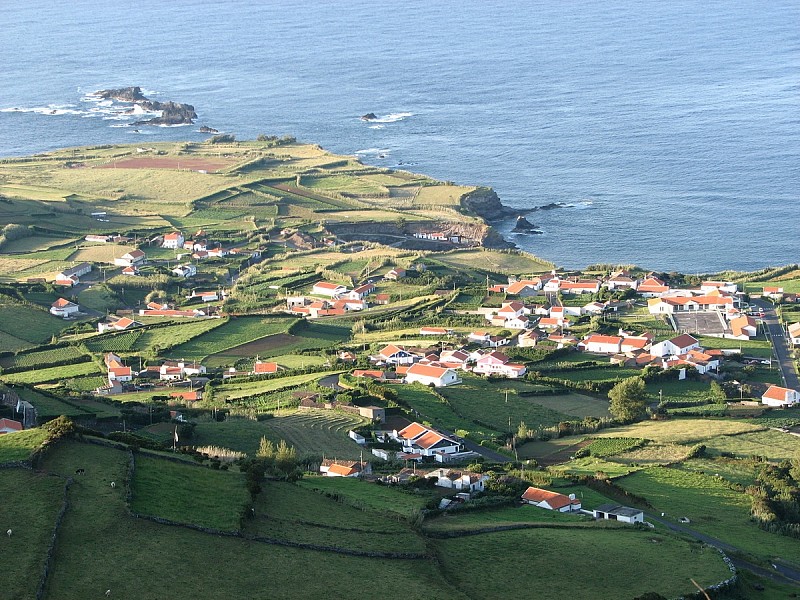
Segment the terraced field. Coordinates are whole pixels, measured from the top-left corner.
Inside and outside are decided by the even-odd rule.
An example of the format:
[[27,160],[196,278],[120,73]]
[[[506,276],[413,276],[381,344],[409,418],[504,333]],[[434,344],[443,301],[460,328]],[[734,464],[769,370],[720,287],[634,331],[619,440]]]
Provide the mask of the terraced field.
[[4,369],[12,368],[21,369],[31,369],[43,365],[63,363],[83,356],[83,352],[79,348],[72,346],[66,346],[66,347],[27,353],[18,355],[0,358],[0,366]]

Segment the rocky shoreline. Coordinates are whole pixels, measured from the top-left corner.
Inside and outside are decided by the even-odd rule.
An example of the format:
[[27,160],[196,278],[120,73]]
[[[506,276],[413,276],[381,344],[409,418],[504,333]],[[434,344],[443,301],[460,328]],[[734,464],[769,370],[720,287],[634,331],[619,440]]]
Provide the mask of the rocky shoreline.
[[[133,122],[130,126],[155,125],[180,125],[193,124],[197,116],[193,105],[171,101],[165,102],[153,101],[146,97],[138,85],[124,88],[101,90],[94,93],[99,98],[131,103],[148,112],[161,112],[160,116]],[[133,114],[134,109],[130,109],[129,114]]]

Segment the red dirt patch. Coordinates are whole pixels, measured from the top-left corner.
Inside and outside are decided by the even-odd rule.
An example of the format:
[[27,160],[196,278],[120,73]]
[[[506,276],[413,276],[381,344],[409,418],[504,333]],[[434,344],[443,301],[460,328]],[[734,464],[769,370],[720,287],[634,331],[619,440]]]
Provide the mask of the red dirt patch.
[[150,169],[169,169],[214,172],[232,165],[236,161],[208,158],[139,157],[135,158],[127,158],[102,165],[96,168]]

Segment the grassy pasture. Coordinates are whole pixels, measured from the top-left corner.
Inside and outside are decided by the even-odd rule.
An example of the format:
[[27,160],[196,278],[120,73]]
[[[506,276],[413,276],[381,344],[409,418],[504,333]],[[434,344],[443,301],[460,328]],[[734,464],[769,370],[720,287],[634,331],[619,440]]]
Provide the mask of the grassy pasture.
[[58,381],[64,379],[97,373],[101,372],[99,367],[93,361],[87,362],[48,368],[43,368],[14,373],[5,374],[0,377],[3,381],[14,383],[37,384]]
[[68,260],[79,262],[94,262],[110,264],[114,265],[114,260],[135,249],[135,247],[116,244],[98,244],[81,247],[69,256]]
[[43,429],[37,428],[11,433],[0,435],[0,464],[5,462],[25,460],[37,448],[47,439],[47,432]]
[[[1,469],[0,474],[0,497],[4,499],[0,504],[0,521],[3,525],[2,555],[10,559],[3,562],[3,597],[12,600],[21,600],[35,597],[40,573],[44,565],[47,550],[58,512],[61,506],[64,483],[63,479],[22,469]],[[21,434],[7,434],[0,437],[0,456],[2,456],[4,440]],[[10,538],[5,535],[5,530],[10,528],[14,532]]]
[[655,511],[666,512],[668,517],[675,519],[685,516],[691,520],[691,527],[763,558],[782,556],[788,558],[797,557],[797,540],[764,531],[749,519],[750,500],[744,493],[733,490],[724,479],[680,468],[656,467],[636,472],[617,481],[624,489],[644,497],[653,505]]
[[36,409],[37,414],[40,419],[48,419],[63,415],[74,417],[87,416],[88,412],[65,403],[55,398],[43,394],[35,390],[27,388],[17,388],[16,391],[20,398],[31,403]]
[[392,487],[380,486],[373,483],[351,478],[346,478],[315,476],[309,476],[300,481],[297,485],[324,494],[338,497],[340,501],[351,506],[384,514],[398,515],[402,517],[411,518],[424,507],[428,500],[437,496],[435,492],[412,494],[406,493]]
[[763,427],[740,421],[713,419],[674,419],[666,421],[647,421],[613,428],[595,433],[595,437],[631,437],[648,439],[658,442],[688,444],[699,443],[716,436],[730,436],[742,433],[762,430]]
[[[514,530],[438,541],[436,545],[443,567],[457,587],[478,598],[529,597],[531,590],[536,590],[536,600],[561,600],[568,588],[569,598],[593,600],[629,598],[653,591],[672,598],[695,591],[690,578],[707,587],[731,576],[719,553],[712,548],[670,536],[627,528],[593,528]],[[569,578],[569,585],[552,585],[564,579],[565,557],[593,556],[602,547],[603,557],[602,561],[587,561],[580,563],[581,576]],[[631,556],[638,565],[661,565],[661,569],[649,569],[646,577],[632,576]],[[492,569],[482,568],[491,563]]]
[[18,351],[28,349],[34,347],[35,344],[21,339],[3,331],[0,331],[0,346],[7,351],[17,352]]
[[86,340],[85,344],[88,349],[93,352],[108,352],[123,353],[132,351],[139,337],[143,334],[145,330],[138,328],[130,331],[126,331],[93,339]]
[[35,344],[39,344],[49,342],[52,336],[56,335],[70,323],[47,312],[24,305],[0,301],[0,330],[13,336]]
[[347,437],[347,431],[365,422],[357,416],[329,411],[299,411],[286,414],[278,413],[274,418],[263,421],[255,421],[233,417],[224,422],[202,422],[197,424],[192,444],[199,446],[214,445],[228,448],[254,456],[258,448],[262,436],[276,443],[283,439],[296,448],[299,454],[317,454],[346,459],[356,459],[360,456],[361,448]]
[[473,187],[450,185],[433,185],[431,186],[424,186],[420,188],[414,199],[415,206],[442,206],[459,207],[462,196],[476,189]]
[[647,384],[646,388],[651,398],[656,399],[662,398],[666,403],[684,402],[691,403],[704,404],[709,401],[710,391],[710,384],[706,382],[687,380],[681,381],[668,381],[654,382]]
[[[164,348],[175,347],[226,323],[226,319],[196,319],[192,318],[177,322],[173,325],[145,330],[135,341],[132,345],[133,352],[148,351],[153,351],[158,348]],[[192,357],[174,354],[174,356],[190,359]]]
[[244,484],[244,478],[241,474],[182,464],[139,455],[136,459],[136,469],[132,484],[133,496],[130,509],[138,513],[162,517],[181,522],[191,523],[224,530],[238,530],[240,518],[250,498]]
[[387,519],[385,514],[362,510],[342,503],[306,488],[282,482],[265,482],[255,503],[256,519],[245,521],[245,532],[275,538],[349,549],[389,552],[426,552],[423,539],[411,531],[407,524],[399,520]]
[[234,379],[215,387],[215,396],[221,400],[230,401],[275,391],[304,385],[333,373],[334,371],[329,372],[309,373],[284,377],[268,378],[244,382],[238,382]]
[[36,234],[31,236],[10,241],[6,243],[0,252],[0,254],[26,253],[49,249],[56,246],[60,246],[75,241],[74,237],[55,236],[49,235]]
[[733,435],[712,437],[704,442],[709,450],[730,453],[740,457],[746,457],[754,455],[763,456],[771,460],[778,461],[786,459],[800,458],[800,437],[772,430],[765,430]]

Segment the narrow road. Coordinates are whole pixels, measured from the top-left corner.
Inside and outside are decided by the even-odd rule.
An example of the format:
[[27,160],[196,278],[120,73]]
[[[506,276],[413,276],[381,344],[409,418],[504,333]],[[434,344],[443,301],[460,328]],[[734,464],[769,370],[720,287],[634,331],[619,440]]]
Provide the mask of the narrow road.
[[472,441],[465,438],[460,438],[453,433],[443,429],[438,428],[439,431],[445,435],[459,440],[466,449],[475,452],[479,454],[488,460],[493,462],[504,463],[512,461],[512,459],[491,449],[484,447]]
[[800,380],[795,369],[791,355],[791,351],[784,331],[779,321],[772,303],[761,300],[755,300],[750,303],[757,307],[764,312],[763,322],[765,331],[772,343],[773,351],[782,374],[784,386],[793,389],[800,389]]
[[732,554],[741,555],[744,551],[732,545],[683,525],[676,523],[651,513],[645,513],[646,520],[658,523],[673,531],[685,534],[721,550],[727,554],[737,569],[747,569],[758,575],[783,584],[788,583],[800,587],[800,567],[786,563],[778,559],[773,565],[774,571]]

